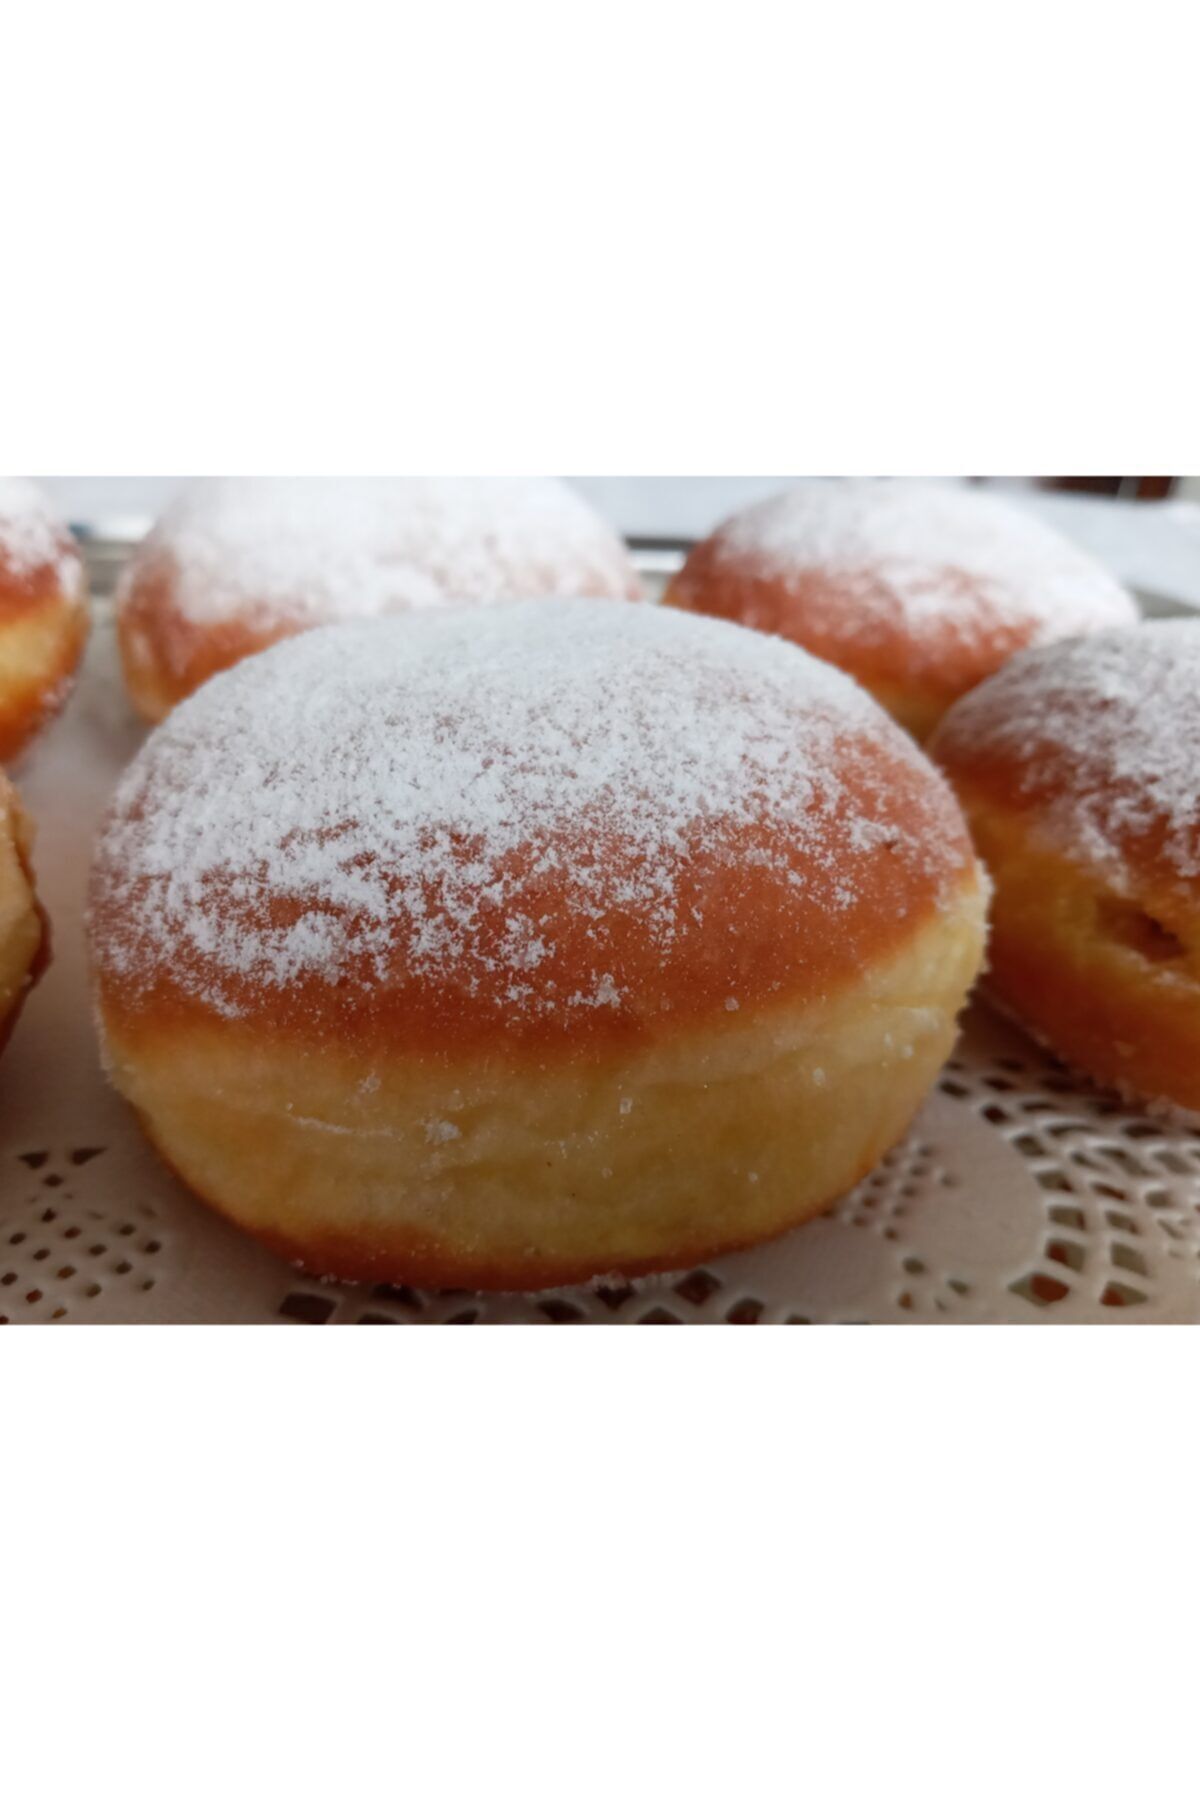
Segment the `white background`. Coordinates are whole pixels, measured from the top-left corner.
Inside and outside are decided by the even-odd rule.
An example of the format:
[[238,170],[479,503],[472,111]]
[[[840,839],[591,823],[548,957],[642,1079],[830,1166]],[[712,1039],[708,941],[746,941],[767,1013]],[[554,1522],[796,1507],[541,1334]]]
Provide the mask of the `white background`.
[[[795,4],[402,4],[41,0],[2,8],[0,450],[11,468],[339,473],[584,468],[662,473],[1197,470],[1194,6],[1163,0]],[[1193,1795],[1197,1334],[1105,1331],[549,1333],[55,1332],[3,1334],[0,1783],[21,1800],[63,1796],[560,1795],[1064,1796]]]

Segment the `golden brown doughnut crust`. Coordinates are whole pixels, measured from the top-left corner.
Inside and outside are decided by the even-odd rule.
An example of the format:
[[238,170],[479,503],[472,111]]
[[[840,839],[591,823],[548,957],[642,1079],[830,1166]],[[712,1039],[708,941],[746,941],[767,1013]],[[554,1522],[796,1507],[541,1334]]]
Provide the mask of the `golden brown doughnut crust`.
[[[859,729],[846,729],[838,743],[840,798],[819,857],[790,830],[760,815],[690,824],[673,872],[675,924],[664,944],[653,900],[606,907],[602,918],[580,904],[581,880],[590,869],[601,873],[604,895],[636,890],[645,853],[639,840],[599,835],[593,818],[539,823],[535,839],[507,853],[502,878],[470,895],[472,947],[469,974],[423,962],[415,950],[432,931],[452,929],[455,910],[431,875],[419,905],[396,904],[384,964],[377,943],[336,898],[322,898],[320,915],[347,939],[335,983],[319,964],[291,971],[285,984],[264,986],[259,970],[212,958],[207,936],[171,935],[169,955],[146,955],[146,941],[100,959],[104,1003],[114,1017],[184,1021],[194,1015],[252,1016],[273,1035],[445,1057],[492,1047],[559,1056],[649,1045],[723,1009],[732,994],[741,1005],[820,999],[872,959],[890,954],[975,863],[964,821],[927,764],[874,708],[866,708]],[[142,891],[129,883],[124,845],[136,841],[176,782],[165,739],[152,739],[140,760],[147,780],[123,788],[113,815],[121,828],[102,837],[91,886],[92,937],[109,951],[127,939]],[[307,893],[284,895],[263,884],[231,883],[214,871],[193,899],[238,944],[300,924],[313,904]],[[626,999],[620,1004],[522,1006],[513,991],[519,973],[546,995],[590,996],[601,973]],[[511,948],[514,917],[537,922],[539,949],[534,970],[516,968]],[[892,845],[878,856],[853,858],[854,882],[846,882],[852,844],[864,819]],[[328,633],[313,653],[335,661],[340,641]],[[208,779],[200,775],[195,803],[219,804]],[[254,685],[243,683],[246,729],[252,729]],[[220,726],[234,746],[244,739],[241,726]],[[407,882],[385,875],[405,902]]]
[[[998,620],[984,639],[957,632],[952,621],[942,620],[927,638],[915,638],[903,614],[887,606],[889,587],[885,577],[868,570],[855,580],[855,598],[880,604],[881,622],[868,640],[855,636],[852,623],[853,605],[844,577],[805,567],[786,582],[755,567],[752,561],[729,557],[718,534],[696,546],[669,587],[665,603],[720,617],[789,639],[851,674],[872,692],[887,691],[925,701],[940,711],[1029,643],[1033,629],[1032,620]],[[979,585],[964,574],[953,579],[965,602],[978,596]]]
[[31,860],[32,830],[11,785],[0,771],[0,1050],[8,1040],[26,998],[48,965],[50,944],[48,922],[36,898]]
[[[450,1057],[489,1049],[562,1058],[597,1049],[639,1049],[722,1010],[730,994],[743,1006],[766,1004],[780,996],[800,1004],[836,991],[870,960],[899,948],[917,922],[935,914],[946,890],[946,867],[935,880],[882,856],[833,933],[817,881],[798,892],[787,880],[798,869],[795,853],[763,832],[747,830],[710,842],[694,841],[679,890],[682,910],[702,916],[702,925],[682,929],[667,955],[636,918],[611,916],[604,923],[604,972],[629,1003],[583,1007],[570,1019],[562,1012],[514,1014],[503,1003],[514,979],[502,956],[468,988],[449,988],[413,968],[405,932],[397,931],[384,980],[369,949],[347,959],[336,987],[317,974],[296,977],[286,988],[265,988],[255,977],[229,973],[218,979],[222,1006],[255,1016],[273,1036]],[[520,905],[537,916],[550,949],[537,972],[567,995],[590,991],[596,984],[596,924],[579,911],[576,890],[560,868],[588,850],[587,842],[557,837],[542,842],[560,869],[512,869]],[[129,986],[111,971],[104,976],[104,1001],[113,1013],[180,1022],[210,1014],[210,1005],[193,999],[197,963],[182,944],[175,964]],[[100,877],[92,890],[93,931],[102,942],[119,931],[121,895]],[[504,944],[507,914],[501,906],[481,902],[480,949],[484,957]],[[896,818],[914,806],[913,781],[882,759],[882,767],[896,776]],[[969,844],[963,831],[952,876],[973,868]],[[294,909],[270,898],[253,902],[282,920]],[[750,861],[733,874],[729,860],[766,853],[771,863]]]
[[82,559],[66,531],[61,530],[54,559],[28,566],[6,554],[2,530],[0,534],[0,762],[11,762],[63,704],[86,643],[88,619]]
[[254,616],[196,624],[183,615],[176,602],[174,574],[169,560],[143,556],[131,565],[118,616],[118,646],[126,687],[138,713],[152,724],[164,719],[174,706],[216,674],[285,637],[295,629],[280,622],[255,621]]
[[1189,620],[1028,652],[952,709],[930,746],[959,793],[981,855],[995,880],[989,987],[1070,1063],[1124,1093],[1200,1111],[1200,732],[1196,717],[1200,678],[1200,627]]
[[[884,854],[863,871],[851,902],[839,906],[837,861],[814,871],[783,835],[761,824],[695,834],[678,887],[681,927],[667,952],[636,911],[603,920],[604,971],[630,1002],[622,1006],[580,1006],[578,1010],[519,1013],[505,1003],[514,978],[503,949],[513,906],[536,918],[548,949],[537,966],[541,981],[565,994],[590,993],[597,978],[597,922],[580,909],[570,869],[596,851],[588,835],[548,834],[511,864],[505,897],[478,901],[480,968],[469,986],[451,986],[418,968],[411,953],[412,927],[396,926],[383,979],[372,947],[349,956],[334,987],[318,972],[296,974],[285,987],[267,989],[257,977],[225,969],[216,984],[221,1006],[234,1015],[253,1015],[269,1033],[318,1044],[329,1041],[450,1058],[492,1045],[563,1057],[588,1050],[647,1046],[723,1009],[730,994],[743,1006],[820,998],[905,942],[915,922],[934,915],[950,882],[974,865],[965,828],[952,826],[942,855],[923,866]],[[211,1002],[195,1000],[197,981],[213,982],[213,972],[181,942],[171,964],[122,976],[109,968],[103,978],[106,1005],[114,1012],[181,1022],[210,1014]],[[928,778],[878,744],[847,745],[847,764],[862,792],[888,785],[896,827],[921,830]],[[120,934],[126,890],[106,880],[102,863],[92,889],[92,926],[98,941],[113,941]],[[298,905],[267,894],[226,900],[227,918],[250,929],[299,917]],[[637,872],[633,853],[606,846],[613,882]],[[837,932],[826,922],[838,905]]]
[[783,637],[852,674],[918,739],[925,739],[950,704],[1032,643],[1137,620],[1136,606],[1106,572],[1029,519],[980,494],[900,481],[811,483],[737,516],[694,548],[667,591],[666,604],[723,618]]

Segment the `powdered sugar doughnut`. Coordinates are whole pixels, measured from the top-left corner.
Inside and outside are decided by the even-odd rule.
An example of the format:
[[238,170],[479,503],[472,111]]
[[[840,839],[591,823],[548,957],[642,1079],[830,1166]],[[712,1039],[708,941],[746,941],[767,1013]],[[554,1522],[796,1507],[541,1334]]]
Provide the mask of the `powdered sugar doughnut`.
[[964,488],[914,481],[831,480],[806,482],[737,515],[693,551],[667,594],[669,604],[723,617],[788,638],[852,674],[917,738],[926,737],[948,705],[1027,646],[1137,622],[1134,601],[1105,570],[1043,523],[991,496]]
[[641,585],[624,545],[599,516],[563,482],[547,478],[271,479],[196,481],[179,494],[127,568],[118,592],[119,639],[127,685],[138,710],[153,722],[217,671],[285,637],[317,625],[434,608],[453,603],[548,597],[639,598]]
[[980,962],[984,894],[964,824],[943,780],[861,689],[793,647],[723,624],[646,607],[570,602],[448,612],[309,633],[212,680],[153,734],[122,782],[96,852],[91,927],[99,1005],[113,1077],[165,1155],[196,1191],[285,1254],[322,1273],[484,1288],[524,1288],[677,1265],[778,1232],[827,1204],[872,1165],[905,1127],[950,1047],[956,1012]]
[[48,961],[48,929],[37,901],[30,859],[32,835],[29,823],[8,780],[0,772],[0,1048],[4,1047],[24,1001]]
[[952,709],[930,746],[957,787],[996,885],[990,980],[1000,998],[1073,1064],[1126,1093],[1200,1110],[1200,623],[1175,621],[1025,653]]
[[0,763],[12,760],[64,701],[87,638],[86,586],[82,559],[66,528],[57,520],[45,495],[29,481],[0,477]]

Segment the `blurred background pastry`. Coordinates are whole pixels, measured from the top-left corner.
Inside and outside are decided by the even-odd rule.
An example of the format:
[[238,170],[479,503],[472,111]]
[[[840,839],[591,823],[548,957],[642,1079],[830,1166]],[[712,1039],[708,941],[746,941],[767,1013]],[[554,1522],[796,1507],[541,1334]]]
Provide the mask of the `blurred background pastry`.
[[981,854],[996,882],[989,981],[997,996],[1067,1061],[1123,1093],[1200,1110],[1200,623],[1174,620],[1025,653],[952,709],[930,746],[959,792]]
[[974,488],[911,481],[829,480],[801,483],[736,514],[694,549],[667,591],[668,604],[733,620],[787,638],[854,675],[918,739],[927,736],[949,704],[1027,646],[1137,621],[1135,602],[1106,569],[1036,518]]
[[38,486],[18,478],[0,478],[0,762],[11,762],[64,702],[87,638],[88,619],[83,562],[72,537]]
[[486,603],[515,598],[640,598],[640,580],[622,540],[587,503],[562,482],[549,478],[220,479],[191,482],[175,496],[123,575],[117,600],[120,647],[128,690],[142,715],[154,722],[215,672],[270,644],[316,625],[464,603]]
[[32,830],[11,785],[0,771],[0,1049],[6,1043],[25,998],[42,971],[48,956],[48,932],[45,919],[38,905],[31,862]]

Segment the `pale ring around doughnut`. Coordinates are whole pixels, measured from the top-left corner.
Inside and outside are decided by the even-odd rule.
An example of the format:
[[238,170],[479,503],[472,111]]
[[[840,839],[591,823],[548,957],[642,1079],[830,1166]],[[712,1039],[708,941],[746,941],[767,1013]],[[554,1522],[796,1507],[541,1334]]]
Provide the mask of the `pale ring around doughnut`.
[[46,919],[38,904],[31,863],[32,829],[11,785],[0,771],[0,1050],[6,1044],[25,1001],[49,960],[49,937]]

